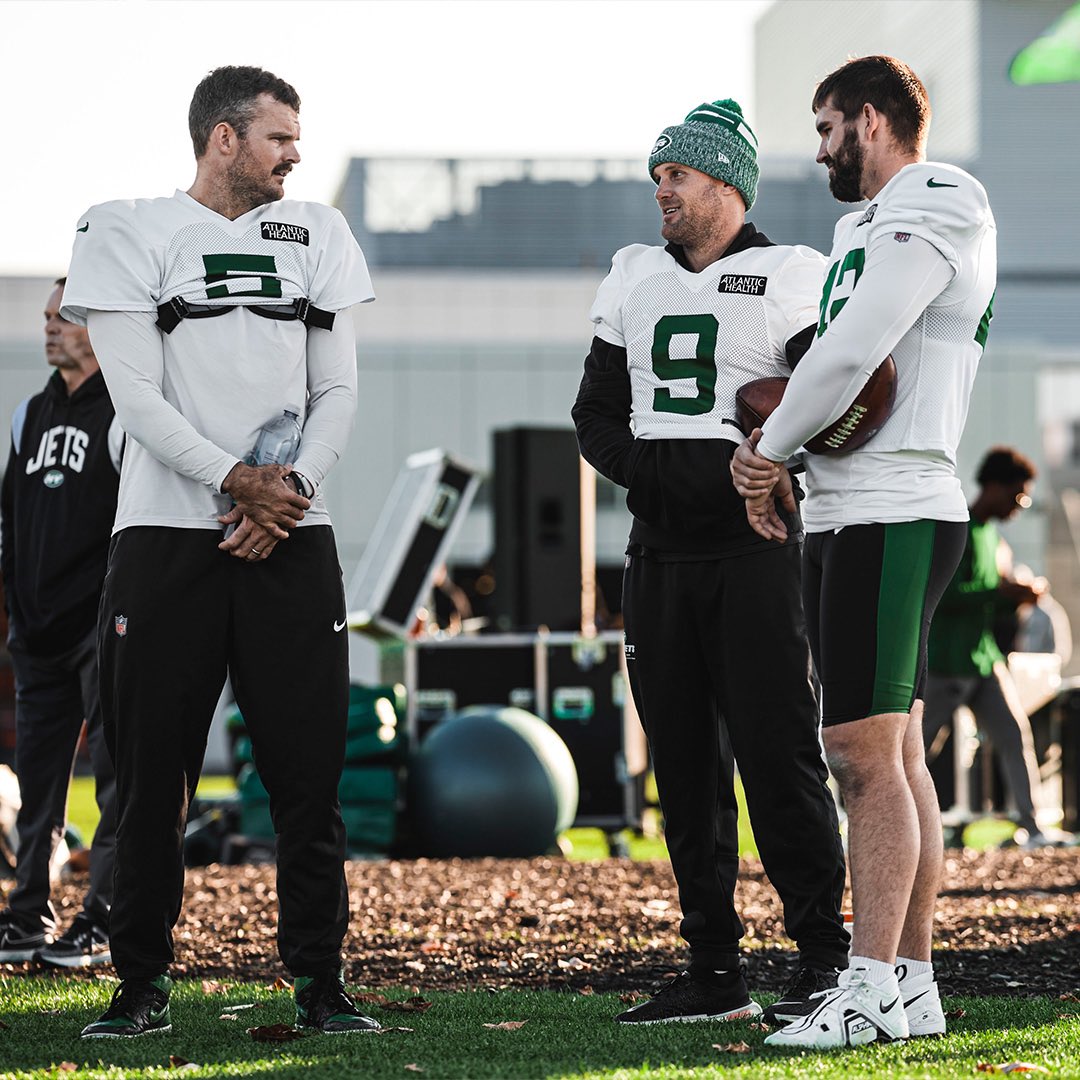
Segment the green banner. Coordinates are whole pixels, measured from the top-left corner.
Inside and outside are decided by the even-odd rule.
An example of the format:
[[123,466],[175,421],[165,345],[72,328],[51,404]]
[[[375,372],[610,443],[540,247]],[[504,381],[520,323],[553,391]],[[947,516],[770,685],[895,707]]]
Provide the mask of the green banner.
[[1080,81],[1080,2],[1069,9],[1038,38],[1019,52],[1010,64],[1009,76],[1016,85],[1054,84]]

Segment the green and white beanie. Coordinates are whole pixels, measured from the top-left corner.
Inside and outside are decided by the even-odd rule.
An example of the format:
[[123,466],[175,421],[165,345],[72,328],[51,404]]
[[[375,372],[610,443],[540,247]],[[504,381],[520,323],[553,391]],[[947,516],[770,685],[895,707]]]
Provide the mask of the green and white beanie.
[[748,210],[755,201],[759,170],[757,162],[757,138],[743,117],[741,106],[731,98],[710,103],[703,103],[689,113],[682,124],[665,128],[656,141],[648,160],[650,178],[657,182],[652,172],[659,165],[671,162],[688,166],[732,185],[740,192]]

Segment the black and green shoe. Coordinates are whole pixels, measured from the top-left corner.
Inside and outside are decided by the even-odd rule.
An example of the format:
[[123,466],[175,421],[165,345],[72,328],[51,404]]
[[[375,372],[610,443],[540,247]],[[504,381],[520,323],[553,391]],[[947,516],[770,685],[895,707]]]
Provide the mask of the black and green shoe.
[[345,990],[341,975],[335,971],[312,977],[297,977],[293,985],[297,1012],[296,1026],[331,1034],[380,1031],[381,1027],[377,1021],[361,1014]]
[[80,1036],[84,1038],[113,1038],[134,1037],[149,1034],[171,1032],[169,1005],[169,997],[172,983],[168,976],[162,975],[152,980],[124,980],[115,991],[110,1006],[101,1017],[84,1028]]

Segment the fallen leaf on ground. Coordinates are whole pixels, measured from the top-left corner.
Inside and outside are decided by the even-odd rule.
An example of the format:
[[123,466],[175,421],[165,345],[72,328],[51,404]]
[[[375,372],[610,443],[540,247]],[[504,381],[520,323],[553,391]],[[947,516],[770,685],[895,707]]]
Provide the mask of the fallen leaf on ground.
[[946,1020],[955,1020],[962,1019],[966,1014],[966,1010],[962,1008],[955,1008],[957,1009],[946,1011],[944,1014]]
[[432,1006],[433,1002],[424,998],[419,995],[415,995],[404,1001],[387,1001],[380,1007],[387,1011],[414,1012],[421,1012],[426,1010]]
[[248,1028],[247,1033],[253,1040],[261,1042],[285,1042],[300,1039],[306,1035],[304,1031],[283,1023]]
[[426,965],[420,961],[408,961],[403,965],[407,969],[419,973],[423,973],[426,969]]
[[201,989],[204,994],[223,994],[228,992],[228,988],[223,984],[219,982],[211,980],[203,980],[201,984]]
[[561,969],[580,970],[586,970],[591,966],[577,956],[573,956],[567,960],[560,958],[557,959],[557,967]]
[[[61,1016],[61,1010],[57,1009],[40,1010],[37,1015],[53,1017]],[[71,1064],[69,1063],[61,1063],[64,1064]]]
[[644,999],[648,996],[639,992],[634,991],[619,995],[619,1001],[625,1004],[633,1004]]
[[192,1063],[188,1060],[177,1055],[169,1055],[169,1063],[171,1067],[177,1067],[190,1064]]
[[61,1072],[75,1072],[79,1069],[76,1063],[68,1061],[64,1061],[57,1066],[57,1070]]
[[420,950],[423,954],[428,955],[440,952],[446,951],[447,947],[443,942],[437,941],[425,941],[420,946]]
[[754,1022],[749,1025],[751,1030],[758,1031],[770,1031],[771,1029],[767,1023],[759,1022]]
[[373,992],[365,992],[351,995],[354,1002],[365,1004],[374,1004],[385,1005],[389,1000],[384,994]]
[[1080,995],[1076,992],[1067,992],[1060,995],[1059,1000],[1069,1002],[1080,1002]]
[[578,991],[580,995],[585,996],[591,996],[595,994],[594,990],[592,986],[585,986]]
[[404,1070],[415,1072],[424,1072],[423,1068],[418,1065],[414,1063],[409,1063],[404,1066]]
[[490,1029],[503,1030],[515,1030],[519,1029],[525,1025],[528,1021],[508,1021],[499,1023],[484,1023],[483,1027]]
[[270,990],[275,991],[291,991],[293,987],[287,980],[279,976],[269,987]]
[[751,1048],[744,1040],[737,1043],[723,1044],[712,1044],[714,1049],[724,1053],[736,1053],[740,1054],[750,1052]]
[[991,1073],[1038,1073],[1050,1075],[1050,1071],[1046,1068],[1036,1064],[1025,1062],[1012,1062],[994,1065],[987,1063],[979,1063],[976,1071]]

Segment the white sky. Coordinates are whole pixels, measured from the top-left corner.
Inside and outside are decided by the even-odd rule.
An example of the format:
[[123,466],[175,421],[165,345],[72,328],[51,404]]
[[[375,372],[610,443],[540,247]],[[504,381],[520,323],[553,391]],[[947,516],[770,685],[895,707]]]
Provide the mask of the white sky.
[[703,101],[730,96],[741,100],[752,124],[752,25],[772,0],[235,0],[3,0],[0,4],[0,89],[5,106],[5,158],[0,188],[7,214],[0,236],[0,274],[59,274],[65,270],[77,217],[90,205],[107,199],[164,195],[190,184],[195,170],[185,123],[192,90],[207,70],[229,63],[262,65],[293,84],[301,96],[302,161],[286,184],[288,197],[332,202],[350,156],[389,154],[452,156],[645,156],[657,132]]

